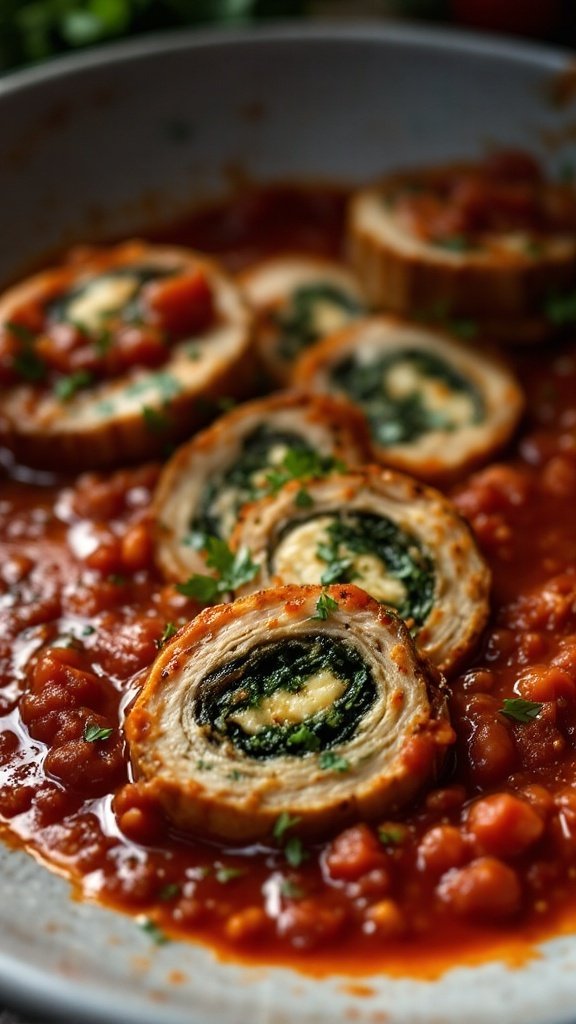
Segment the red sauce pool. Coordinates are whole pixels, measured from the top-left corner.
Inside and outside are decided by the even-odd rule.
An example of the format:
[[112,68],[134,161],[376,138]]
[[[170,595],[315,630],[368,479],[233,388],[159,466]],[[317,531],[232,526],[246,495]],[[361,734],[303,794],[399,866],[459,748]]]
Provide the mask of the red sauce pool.
[[[389,840],[380,843],[375,829],[361,825],[323,847],[305,849],[302,864],[288,864],[280,848],[230,850],[174,835],[132,782],[121,727],[124,713],[155,656],[167,623],[185,620],[197,609],[161,580],[153,565],[148,506],[159,467],[153,465],[74,479],[51,479],[8,468],[0,476],[0,810],[5,835],[74,881],[76,893],[135,914],[156,942],[177,935],[205,940],[225,956],[295,965],[312,973],[386,971],[431,977],[450,965],[498,955],[519,963],[539,938],[570,927],[576,911],[576,403],[576,345],[565,344],[538,355],[516,354],[514,363],[528,400],[528,412],[515,444],[496,462],[454,486],[453,497],[473,528],[494,573],[493,614],[479,649],[463,673],[450,681],[458,747],[440,784],[400,819],[384,824]],[[161,234],[162,239],[215,252],[234,269],[267,253],[293,250],[335,255],[340,252],[345,193],[328,189],[304,191],[287,188],[254,193],[194,217]],[[543,705],[539,717],[519,723],[502,716],[503,699],[519,695]],[[485,796],[492,799],[472,813],[469,806]],[[97,732],[97,740],[85,739],[87,725]]]

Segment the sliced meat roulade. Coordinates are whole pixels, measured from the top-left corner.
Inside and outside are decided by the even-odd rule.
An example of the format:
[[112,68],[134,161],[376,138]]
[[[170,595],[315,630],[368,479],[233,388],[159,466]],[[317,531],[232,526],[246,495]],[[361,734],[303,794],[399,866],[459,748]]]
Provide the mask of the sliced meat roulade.
[[247,841],[271,837],[280,815],[289,815],[297,832],[317,836],[357,819],[388,814],[411,800],[424,784],[435,777],[453,737],[438,676],[420,660],[402,620],[354,586],[273,588],[205,611],[184,627],[159,655],[125,724],[134,771],[178,828],[230,840]]
[[307,348],[323,337],[343,327],[366,311],[366,301],[359,284],[352,272],[336,262],[307,255],[293,255],[271,257],[246,269],[238,280],[256,316],[256,343],[262,363],[270,379],[284,385],[290,382],[293,366],[298,356]]
[[227,396],[244,397],[252,377],[252,319],[238,289],[215,263],[190,250],[135,241],[110,248],[77,252],[68,264],[41,273],[13,287],[0,298],[0,443],[12,449],[21,461],[61,468],[99,467],[161,453],[168,445],[214,417],[218,401]]
[[449,500],[436,491],[394,471],[369,467],[306,484],[307,506],[298,500],[299,484],[289,483],[276,495],[246,507],[231,540],[233,548],[248,548],[260,571],[251,582],[236,592],[243,594],[265,587],[287,584],[355,583],[379,602],[393,606],[412,631],[420,651],[444,672],[454,668],[470,652],[486,622],[489,610],[490,574],[468,527]]
[[502,342],[525,343],[540,341],[550,334],[556,297],[576,286],[576,191],[573,184],[548,181],[533,157],[519,153],[498,153],[482,161],[394,173],[375,186],[355,193],[349,211],[349,257],[373,305],[395,313],[420,319],[465,319],[475,321],[481,334]]
[[447,334],[392,317],[377,316],[362,320],[320,343],[301,357],[295,371],[295,382],[313,391],[345,396],[363,411],[370,425],[374,453],[378,460],[431,482],[446,480],[484,461],[510,438],[519,420],[523,406],[522,392],[510,370],[495,356],[469,348]]
[[322,396],[282,393],[240,406],[223,417],[176,452],[164,469],[159,481],[153,504],[156,527],[156,557],[161,570],[170,579],[185,580],[190,574],[207,571],[203,550],[206,536],[228,540],[238,518],[239,511],[246,503],[274,490],[286,479],[318,476],[341,464],[357,465],[366,460],[371,447],[362,414],[347,402]]

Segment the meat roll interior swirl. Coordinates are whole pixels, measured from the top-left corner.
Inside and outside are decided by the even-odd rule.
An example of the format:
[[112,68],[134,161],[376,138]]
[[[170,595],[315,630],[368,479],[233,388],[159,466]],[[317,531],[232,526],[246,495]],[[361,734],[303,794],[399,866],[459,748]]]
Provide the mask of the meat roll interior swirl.
[[438,772],[447,745],[453,741],[439,678],[421,662],[403,622],[355,586],[339,587],[286,587],[272,589],[202,612],[161,651],[125,724],[131,757],[137,776],[149,781],[149,789],[176,827],[230,840],[250,840],[269,837],[279,816],[289,814],[302,834],[319,835],[360,817],[374,817],[399,808]]
[[319,475],[341,464],[356,465],[366,460],[370,445],[363,417],[347,402],[322,396],[284,393],[243,405],[224,416],[177,452],[167,464],[160,477],[153,504],[155,523],[157,563],[169,579],[184,580],[193,573],[207,571],[203,550],[206,536],[228,540],[243,506],[278,487],[280,483],[292,477]]
[[391,317],[378,316],[362,320],[320,343],[299,359],[295,372],[295,381],[314,391],[346,396],[364,412],[370,425],[374,452],[378,460],[431,482],[444,480],[485,460],[509,439],[517,424],[523,408],[523,395],[512,374],[501,361],[483,351],[473,350],[446,334]]
[[242,594],[264,587],[293,583],[304,584],[355,583],[380,602],[393,606],[411,629],[420,651],[444,672],[455,667],[472,648],[486,622],[489,609],[490,574],[471,533],[450,501],[438,492],[396,472],[370,467],[306,484],[307,508],[298,501],[298,484],[288,484],[276,495],[247,507],[232,538],[232,547],[247,547],[261,570],[256,578],[236,592]]
[[444,317],[471,318],[480,325],[483,334],[502,341],[521,342],[539,341],[551,331],[546,313],[550,298],[563,290],[573,290],[576,279],[576,191],[573,184],[548,181],[534,158],[524,153],[500,152],[476,163],[449,165],[392,174],[377,185],[359,192],[352,198],[349,220],[349,255],[373,305],[403,315],[428,319],[441,309]]
[[285,385],[289,383],[294,362],[301,353],[321,338],[343,327],[366,311],[366,302],[359,283],[351,272],[338,263],[307,255],[289,255],[273,257],[250,267],[239,276],[239,282],[257,318],[256,342],[264,368],[271,379]]
[[252,338],[252,319],[237,288],[215,263],[190,250],[135,241],[110,248],[77,252],[68,264],[43,272],[12,288],[0,298],[0,442],[13,449],[19,459],[36,464],[88,468],[151,456],[213,417],[216,399],[226,396],[244,397],[252,376],[249,349]]

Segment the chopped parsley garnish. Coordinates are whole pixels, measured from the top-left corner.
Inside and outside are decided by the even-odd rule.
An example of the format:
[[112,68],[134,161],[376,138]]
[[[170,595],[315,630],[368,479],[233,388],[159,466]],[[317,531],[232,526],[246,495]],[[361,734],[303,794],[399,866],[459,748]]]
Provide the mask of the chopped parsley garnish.
[[291,867],[296,868],[300,866],[303,862],[309,858],[308,852],[306,851],[300,838],[295,835],[289,838],[284,846],[284,855],[287,862]]
[[113,728],[104,728],[95,723],[86,722],[85,724],[83,737],[86,742],[93,742],[106,741],[113,733]]
[[156,641],[156,645],[159,650],[178,632],[178,627],[174,623],[170,621],[165,626],[162,634],[160,638]]
[[337,610],[339,606],[337,601],[324,591],[319,597],[316,603],[316,614],[311,618],[315,620],[325,621],[331,613]]
[[47,370],[46,365],[36,352],[34,348],[36,337],[32,331],[24,325],[8,320],[4,325],[20,343],[20,351],[15,354],[12,360],[12,368],[23,378],[31,383],[39,382],[45,377]]
[[54,384],[54,392],[56,396],[60,401],[65,402],[70,401],[78,391],[88,387],[92,384],[94,379],[93,374],[86,370],[80,370],[67,376],[61,378]]
[[286,812],[282,812],[276,820],[273,830],[273,837],[279,842],[283,840],[286,833],[300,823],[301,819],[299,816],[293,816]]
[[146,918],[139,922],[139,926],[148,936],[155,945],[159,946],[167,944],[171,941],[169,938],[151,918]]
[[322,456],[314,450],[291,448],[286,453],[280,465],[269,471],[266,476],[266,481],[268,492],[274,495],[287,483],[293,480],[299,480],[303,481],[322,478],[335,471],[342,472],[346,471],[346,465],[340,460],[332,456]]
[[302,508],[309,508],[314,505],[314,501],[312,497],[308,491],[304,488],[300,488],[300,489],[295,496],[294,502],[297,507]]
[[447,236],[443,238],[437,238],[432,240],[432,244],[436,246],[452,252],[458,253],[470,251],[474,246],[471,240],[462,235],[455,235],[453,236]]
[[196,769],[203,771],[207,771],[212,770],[213,766],[212,764],[202,759],[198,759],[196,762]]
[[319,765],[322,770],[337,771],[335,772],[344,773],[350,770],[350,762],[345,758],[337,754],[333,751],[327,750],[320,755],[319,761]]
[[576,323],[576,291],[572,291],[564,294],[558,294],[550,297],[547,302],[545,308],[545,313],[549,321],[554,325],[559,327],[572,325]]
[[381,844],[385,846],[397,846],[401,844],[405,838],[406,832],[405,828],[403,826],[391,824],[387,824],[378,828],[378,838]]
[[215,875],[216,880],[221,884],[226,884],[246,874],[246,869],[238,867],[221,865],[216,868]]
[[237,769],[233,769],[228,773],[227,778],[234,782],[239,781],[245,777],[245,773],[244,773]]
[[281,880],[280,891],[282,896],[287,899],[296,900],[301,899],[304,895],[304,890],[289,878],[285,878]]
[[195,574],[184,583],[176,585],[177,591],[185,596],[207,604],[213,603],[220,597],[251,581],[259,571],[259,566],[253,561],[249,550],[244,547],[233,553],[226,542],[216,537],[207,537],[204,546],[207,566],[215,570],[215,575]]
[[177,898],[181,892],[181,886],[177,883],[168,883],[162,887],[158,895],[159,900],[162,902],[169,902]]
[[143,419],[147,430],[151,433],[159,434],[167,431],[170,426],[170,419],[167,413],[164,411],[148,405],[143,405],[141,410]]
[[528,723],[539,717],[543,707],[541,702],[530,701],[522,698],[505,698],[500,713],[517,722],[524,724]]
[[316,752],[320,746],[320,741],[317,735],[306,725],[302,724],[290,733],[286,741],[287,747],[296,747],[301,751]]

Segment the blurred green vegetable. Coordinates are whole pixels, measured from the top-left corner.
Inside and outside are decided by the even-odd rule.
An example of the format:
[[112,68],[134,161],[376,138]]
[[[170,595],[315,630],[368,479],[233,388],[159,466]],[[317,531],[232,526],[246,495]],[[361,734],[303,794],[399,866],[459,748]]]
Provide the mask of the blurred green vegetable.
[[38,61],[59,53],[106,41],[160,29],[213,22],[233,24],[260,18],[280,17],[304,13],[307,5],[306,0],[0,0],[0,70]]

